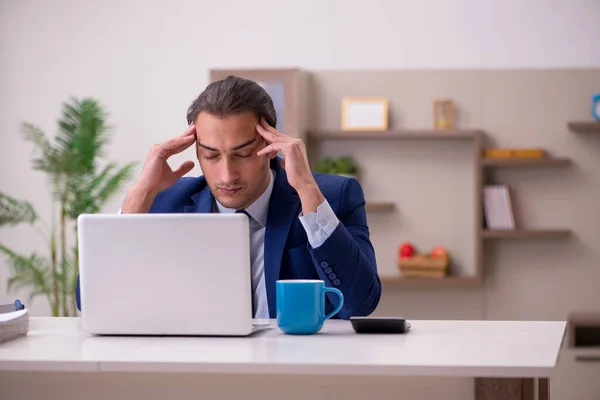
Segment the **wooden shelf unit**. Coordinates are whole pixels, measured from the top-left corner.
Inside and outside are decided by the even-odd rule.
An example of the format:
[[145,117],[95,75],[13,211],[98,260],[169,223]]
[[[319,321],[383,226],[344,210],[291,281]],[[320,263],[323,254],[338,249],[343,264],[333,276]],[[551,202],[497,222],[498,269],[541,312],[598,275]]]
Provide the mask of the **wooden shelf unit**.
[[[482,204],[482,170],[479,166],[482,150],[483,131],[476,129],[454,130],[408,129],[403,130],[371,131],[316,130],[307,133],[307,137],[312,140],[403,140],[426,141],[459,141],[470,142],[473,147],[472,161],[475,166],[474,171],[475,190],[473,194],[475,204]],[[482,217],[476,212],[475,219],[475,232],[474,239],[476,244],[475,249],[475,274],[471,277],[457,277],[451,276],[444,278],[419,278],[385,277],[381,278],[383,284],[406,288],[435,288],[458,287],[474,287],[481,286],[483,281],[482,250],[480,243],[479,232],[482,222]],[[396,206],[392,203],[381,203],[377,205],[366,203],[366,211],[388,211]]]
[[528,229],[524,230],[520,229],[514,230],[484,230],[480,232],[483,239],[552,239],[557,238],[555,239],[565,238],[571,235],[571,231],[567,229]]
[[499,158],[498,159],[492,158],[481,158],[481,167],[543,167],[566,166],[571,164],[571,160],[567,158],[505,158],[507,159]]
[[396,277],[392,276],[382,276],[380,279],[383,285],[405,288],[473,288],[482,287],[483,283],[482,279],[475,277],[462,277],[450,276],[443,278],[403,278],[399,276]]
[[[512,239],[551,239],[568,237],[572,232],[567,229],[532,229],[508,231],[490,231],[483,228],[483,216],[480,208],[483,203],[483,189],[486,179],[484,175],[488,169],[515,167],[521,168],[536,167],[551,167],[568,166],[572,161],[568,158],[516,158],[504,159],[482,158],[484,131],[477,129],[455,130],[431,130],[407,129],[405,130],[370,131],[316,130],[307,132],[308,139],[315,140],[393,140],[472,141],[473,145],[474,183],[474,204],[478,205],[475,211],[475,272],[473,276],[463,277],[451,276],[443,278],[403,278],[399,276],[385,276],[381,277],[382,284],[396,287],[409,288],[458,288],[479,287],[483,285],[483,252],[484,242],[489,240]],[[393,202],[367,202],[365,207],[367,211],[390,211],[396,206]],[[595,132],[597,127],[595,123],[576,126],[577,129],[591,129]]]
[[369,140],[467,140],[476,138],[483,133],[479,130],[405,130],[383,131],[354,131],[332,130],[324,130],[322,131],[314,131],[308,132],[308,137],[315,139],[335,139],[346,140],[350,139]]
[[600,133],[600,121],[585,121],[579,122],[575,121],[570,123],[569,121],[568,126],[571,131],[579,133]]

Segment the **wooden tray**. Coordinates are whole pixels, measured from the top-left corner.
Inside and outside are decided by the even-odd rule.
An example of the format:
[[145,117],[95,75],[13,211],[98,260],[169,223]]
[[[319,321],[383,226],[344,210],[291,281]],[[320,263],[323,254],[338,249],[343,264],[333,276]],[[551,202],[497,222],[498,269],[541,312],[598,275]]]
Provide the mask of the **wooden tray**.
[[444,270],[448,269],[449,265],[449,257],[437,257],[433,258],[421,256],[416,256],[408,258],[402,258],[398,259],[398,267],[402,270],[426,270],[437,271]]
[[422,278],[439,279],[448,276],[447,270],[442,270],[438,271],[434,270],[423,271],[409,270],[402,270],[401,273],[403,278],[409,279],[412,278]]

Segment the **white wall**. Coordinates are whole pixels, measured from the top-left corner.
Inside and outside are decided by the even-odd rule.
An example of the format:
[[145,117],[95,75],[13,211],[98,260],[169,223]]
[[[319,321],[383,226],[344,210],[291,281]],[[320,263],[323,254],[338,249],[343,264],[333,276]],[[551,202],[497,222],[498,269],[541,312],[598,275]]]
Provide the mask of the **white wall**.
[[[49,216],[50,210],[44,176],[30,169],[31,146],[22,140],[19,129],[22,121],[33,122],[53,134],[62,102],[70,96],[92,96],[100,99],[110,113],[110,123],[115,126],[109,157],[116,161],[143,160],[150,145],[176,134],[185,128],[185,113],[190,102],[208,84],[208,69],[218,67],[300,67],[306,69],[442,69],[599,67],[600,1],[594,0],[496,0],[381,1],[333,0],[178,1],[91,1],[0,0],[0,190],[32,201],[42,216]],[[34,248],[44,252],[44,243],[27,227],[0,231],[0,242],[27,253]],[[0,304],[10,301],[23,293],[6,293],[7,267],[0,260]],[[48,315],[48,308],[43,299],[30,304],[33,315]],[[464,296],[449,294],[447,300],[454,305],[464,303]],[[105,211],[118,210],[123,193],[112,201]],[[193,152],[189,151],[173,160],[194,159]],[[457,398],[468,398],[471,394],[467,386]]]
[[[433,1],[280,1],[276,0],[242,1],[52,1],[18,1],[0,0],[0,167],[0,190],[32,201],[42,216],[50,214],[44,177],[30,169],[31,146],[23,141],[19,129],[21,121],[33,122],[53,134],[61,103],[70,96],[92,96],[100,99],[110,113],[110,122],[115,126],[110,156],[115,161],[143,160],[149,146],[181,131],[185,126],[185,111],[190,102],[208,83],[208,69],[215,67],[299,67],[306,69],[339,69],[522,68],[591,67],[600,65],[600,54],[598,50],[600,2],[595,0],[561,1],[477,1],[473,0]],[[26,227],[15,231],[0,231],[0,241],[25,251],[44,243]],[[16,294],[5,292],[6,268],[0,268],[0,302],[10,301]],[[48,310],[43,300],[31,305],[34,314],[44,314]],[[174,159],[175,163],[195,156],[188,152]],[[120,197],[114,199],[107,211],[119,208]]]

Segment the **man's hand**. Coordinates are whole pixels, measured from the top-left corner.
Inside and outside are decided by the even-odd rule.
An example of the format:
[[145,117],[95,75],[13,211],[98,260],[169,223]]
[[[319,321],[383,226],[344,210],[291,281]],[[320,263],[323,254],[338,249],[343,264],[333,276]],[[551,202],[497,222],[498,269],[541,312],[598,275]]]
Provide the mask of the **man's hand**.
[[122,206],[122,213],[144,213],[148,212],[158,192],[168,189],[178,180],[194,168],[194,161],[186,161],[177,169],[173,171],[167,162],[168,158],[175,154],[180,153],[191,146],[195,141],[195,125],[192,124],[180,135],[165,142],[153,145],[152,146],[146,159],[140,176],[128,194]]
[[281,152],[285,157],[281,164],[286,171],[288,183],[298,192],[302,203],[303,215],[312,212],[316,212],[318,206],[324,201],[324,197],[318,187],[310,169],[304,142],[299,139],[291,137],[278,131],[272,127],[263,119],[257,126],[257,132],[267,141],[268,145],[256,154],[260,156],[268,154],[270,158],[276,157],[277,153]]

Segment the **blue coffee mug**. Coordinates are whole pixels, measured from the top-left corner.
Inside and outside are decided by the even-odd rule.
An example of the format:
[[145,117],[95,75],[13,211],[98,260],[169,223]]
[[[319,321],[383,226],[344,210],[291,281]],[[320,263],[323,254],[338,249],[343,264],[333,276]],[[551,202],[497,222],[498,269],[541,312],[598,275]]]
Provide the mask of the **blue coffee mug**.
[[[280,280],[276,282],[276,301],[277,319],[278,327],[285,333],[289,334],[304,335],[317,333],[321,330],[324,322],[339,312],[343,305],[344,297],[339,289],[325,287],[324,281],[320,280]],[[325,316],[325,293],[332,292],[337,294],[339,298],[339,305],[329,314]]]

